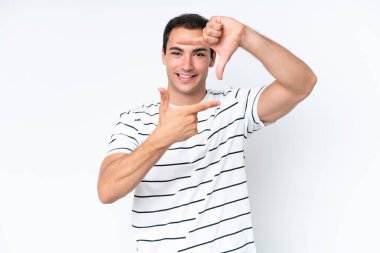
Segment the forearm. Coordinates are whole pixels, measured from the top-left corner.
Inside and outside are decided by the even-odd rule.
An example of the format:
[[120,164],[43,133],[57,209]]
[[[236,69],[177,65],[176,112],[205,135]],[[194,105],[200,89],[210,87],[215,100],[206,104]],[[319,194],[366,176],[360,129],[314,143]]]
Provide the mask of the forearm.
[[99,197],[103,203],[111,203],[125,196],[135,188],[154,165],[162,156],[166,151],[169,146],[167,144],[163,144],[159,135],[157,132],[153,132],[137,149],[130,154],[121,156],[106,166],[99,178],[98,187]]
[[265,37],[247,26],[246,25],[241,37],[240,46],[249,52],[257,58],[274,78],[281,84],[287,88],[287,89],[299,94],[307,94],[311,92],[316,82],[316,77],[312,70],[301,60],[279,44]]

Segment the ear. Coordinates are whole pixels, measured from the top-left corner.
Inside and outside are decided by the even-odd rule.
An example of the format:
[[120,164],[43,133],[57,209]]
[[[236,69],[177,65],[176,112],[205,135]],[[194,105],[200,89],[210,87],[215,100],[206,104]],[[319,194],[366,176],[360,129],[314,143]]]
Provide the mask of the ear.
[[166,54],[164,52],[162,48],[162,62],[165,66],[166,64],[166,57],[165,59]]
[[216,53],[217,52],[213,51],[213,54],[210,60],[209,67],[213,67],[216,59]]

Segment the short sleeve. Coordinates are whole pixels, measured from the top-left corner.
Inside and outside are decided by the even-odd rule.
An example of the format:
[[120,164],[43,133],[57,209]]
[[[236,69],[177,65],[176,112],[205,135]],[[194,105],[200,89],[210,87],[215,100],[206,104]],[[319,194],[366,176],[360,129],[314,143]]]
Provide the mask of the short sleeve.
[[105,154],[108,155],[120,152],[128,154],[132,152],[140,145],[139,140],[139,131],[136,125],[136,117],[135,113],[130,111],[131,112],[125,112],[120,115],[119,121],[115,124],[112,135],[111,135],[109,143],[108,152]]
[[265,85],[263,86],[255,87],[247,89],[243,89],[243,95],[245,92],[246,100],[246,104],[245,115],[244,115],[246,123],[247,131],[248,134],[251,134],[257,131],[266,127],[275,122],[262,122],[258,115],[258,103],[260,96],[265,89],[269,85]]

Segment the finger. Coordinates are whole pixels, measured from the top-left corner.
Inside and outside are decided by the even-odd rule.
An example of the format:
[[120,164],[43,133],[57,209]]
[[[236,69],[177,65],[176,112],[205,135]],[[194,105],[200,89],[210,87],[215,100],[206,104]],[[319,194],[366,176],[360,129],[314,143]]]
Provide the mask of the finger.
[[216,75],[219,80],[222,80],[225,67],[228,61],[230,60],[231,56],[232,55],[224,56],[225,55],[221,56],[220,55],[219,59],[216,69]]
[[207,26],[208,28],[216,30],[222,30],[223,26],[223,25],[219,23],[215,23],[216,22],[212,23],[208,23]]
[[223,17],[220,16],[215,16],[211,17],[210,21],[221,24],[222,22],[221,18]]
[[186,37],[181,37],[177,39],[176,43],[183,45],[199,45],[208,46],[208,44],[204,41],[202,37],[201,36],[199,37],[188,38]]
[[218,38],[220,38],[222,34],[222,31],[221,30],[217,30],[210,28],[205,28],[205,32],[207,35],[208,36]]
[[206,42],[208,47],[210,47],[211,46],[219,43],[219,39],[221,38],[217,38],[209,36],[204,32],[202,36],[203,37],[203,41],[205,41]]
[[220,101],[208,101],[206,102],[202,102],[194,105],[188,106],[188,109],[190,113],[198,113],[198,112],[206,110],[210,108],[215,107],[220,105]]
[[169,95],[166,89],[161,87],[159,87],[158,90],[160,92],[161,100],[159,108],[160,113],[165,111],[169,106]]

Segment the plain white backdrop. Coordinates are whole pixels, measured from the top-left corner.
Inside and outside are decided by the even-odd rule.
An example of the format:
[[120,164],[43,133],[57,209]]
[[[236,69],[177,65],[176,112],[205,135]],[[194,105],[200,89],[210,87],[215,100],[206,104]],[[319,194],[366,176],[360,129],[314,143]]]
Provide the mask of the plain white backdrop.
[[[198,13],[209,18],[213,15],[231,16],[284,46],[306,62],[318,76],[318,82],[312,94],[289,114],[274,124],[250,138],[247,152],[248,162],[247,169],[257,249],[259,253],[329,253],[380,252],[379,238],[380,148],[379,120],[380,96],[379,60],[380,56],[380,5],[375,1],[299,1],[295,0],[243,1],[133,1],[78,0],[52,1],[0,0],[0,253],[36,252],[40,253],[87,252],[134,252],[135,248],[130,226],[131,194],[111,205],[102,205],[97,198],[96,184],[100,164],[106,151],[111,131],[121,112],[158,98],[157,86],[166,86],[166,73],[161,61],[162,32],[169,19],[183,13]],[[209,70],[208,88],[247,87],[271,83],[273,79],[258,60],[239,49],[226,67],[223,81],[216,81],[214,69]]]

